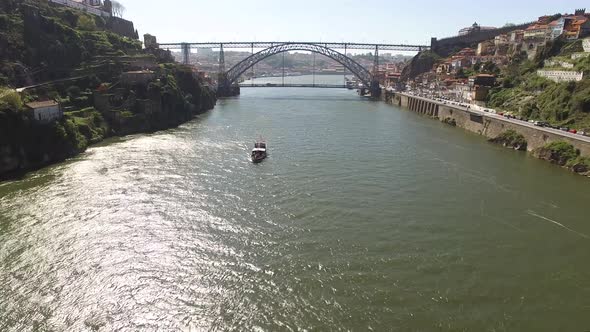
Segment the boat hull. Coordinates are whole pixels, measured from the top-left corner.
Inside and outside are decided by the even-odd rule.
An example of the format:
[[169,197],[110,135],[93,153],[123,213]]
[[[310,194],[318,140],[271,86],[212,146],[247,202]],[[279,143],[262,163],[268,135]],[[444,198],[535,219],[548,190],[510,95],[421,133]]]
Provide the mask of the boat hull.
[[252,155],[252,157],[251,158],[253,163],[259,163],[266,159],[267,155],[265,154],[261,155]]

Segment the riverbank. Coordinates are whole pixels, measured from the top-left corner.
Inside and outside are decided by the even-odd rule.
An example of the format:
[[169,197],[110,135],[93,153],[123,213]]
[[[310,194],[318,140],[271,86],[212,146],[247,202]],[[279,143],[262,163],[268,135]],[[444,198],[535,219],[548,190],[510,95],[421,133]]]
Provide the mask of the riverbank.
[[[483,136],[490,140],[501,142],[501,137],[507,133],[515,133],[522,136],[528,152],[540,159],[547,160],[555,164],[565,167],[578,174],[590,177],[590,165],[588,165],[588,157],[590,157],[590,137],[583,136],[554,129],[536,126],[530,122],[506,118],[500,115],[446,103],[431,99],[397,92],[384,91],[381,98],[387,103],[402,107]],[[555,143],[560,143],[566,147],[566,157],[562,157],[560,152],[554,150]]]
[[21,120],[16,119],[11,124],[20,123],[20,128],[27,128],[24,132],[12,137],[14,141],[9,143],[4,138],[0,144],[0,181],[20,179],[29,173],[64,161],[85,152],[90,147],[102,142],[106,139],[114,137],[123,137],[134,134],[145,133],[151,133],[177,127],[212,109],[215,105],[215,101],[199,111],[180,117],[176,117],[170,114],[165,114],[159,118],[157,123],[144,119],[140,121],[134,116],[115,124],[106,120],[94,110],[85,110],[81,111],[89,113],[87,117],[69,116],[60,121],[44,125],[28,125]]

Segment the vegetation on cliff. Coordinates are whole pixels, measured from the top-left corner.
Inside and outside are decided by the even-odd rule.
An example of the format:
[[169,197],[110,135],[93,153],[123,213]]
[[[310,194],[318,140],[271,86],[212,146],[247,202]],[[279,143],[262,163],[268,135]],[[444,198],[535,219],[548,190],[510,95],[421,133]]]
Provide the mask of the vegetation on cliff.
[[501,144],[505,147],[512,148],[516,150],[526,151],[528,143],[522,134],[520,134],[513,130],[508,130],[493,138],[489,141],[497,144]]
[[[160,50],[142,50],[140,41],[108,32],[103,18],[72,9],[37,0],[5,0],[0,3],[0,177],[38,167],[70,157],[85,150],[88,146],[110,136],[158,130],[176,126],[191,119],[196,115],[214,107],[217,97],[193,72],[191,68],[175,63],[170,53]],[[23,109],[26,102],[51,99],[58,101],[64,111],[64,117],[51,123],[34,122]],[[152,68],[147,81],[123,80],[124,72],[143,69],[145,65]],[[33,85],[18,94],[14,87]]]
[[141,50],[141,41],[120,36],[107,30],[105,18],[100,17],[69,8],[50,4],[46,1],[30,0],[21,1],[13,0],[3,0],[0,4],[0,85],[23,86],[36,82],[71,76],[74,69],[93,59],[94,56],[120,54],[138,54]]
[[[584,130],[590,128],[590,77],[590,57],[571,60],[571,54],[582,51],[581,41],[564,41],[559,39],[549,44],[532,60],[527,59],[523,56],[517,57],[502,72],[501,85],[491,90],[488,102],[488,106],[512,112],[525,118],[542,120],[558,126],[568,126]],[[585,72],[585,78],[579,82],[567,82],[557,83],[544,78],[537,75],[536,71],[543,68],[544,62],[547,58],[566,60],[574,65],[574,70]]]
[[580,156],[580,151],[575,149],[571,144],[561,141],[557,141],[555,142],[549,143],[544,146],[533,151],[533,154],[538,158],[546,160],[558,165],[566,167],[577,173],[579,173],[590,176],[590,158],[586,157]]

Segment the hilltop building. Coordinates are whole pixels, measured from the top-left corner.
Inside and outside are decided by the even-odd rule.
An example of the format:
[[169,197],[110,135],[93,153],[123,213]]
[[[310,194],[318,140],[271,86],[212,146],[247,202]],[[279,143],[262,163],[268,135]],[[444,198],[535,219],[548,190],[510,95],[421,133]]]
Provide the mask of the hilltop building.
[[498,29],[495,27],[489,27],[481,26],[476,22],[471,26],[460,29],[458,33],[460,37],[461,36],[468,35],[477,32]]

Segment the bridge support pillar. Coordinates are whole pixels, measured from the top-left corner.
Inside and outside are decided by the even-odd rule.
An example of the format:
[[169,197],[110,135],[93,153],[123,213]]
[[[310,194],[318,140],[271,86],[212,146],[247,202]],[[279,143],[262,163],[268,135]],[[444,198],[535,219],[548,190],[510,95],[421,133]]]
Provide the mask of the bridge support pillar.
[[218,75],[217,90],[217,97],[224,97],[235,96],[240,94],[240,87],[237,85],[232,85],[230,81],[227,76],[225,69],[225,61],[223,44],[220,44],[219,61]]
[[370,91],[372,97],[375,98],[379,98],[381,94],[381,88],[378,80],[375,80],[371,82]]
[[181,45],[182,61],[183,64],[188,65],[190,64],[190,53],[191,47],[190,49],[190,44],[186,43],[182,43]]

